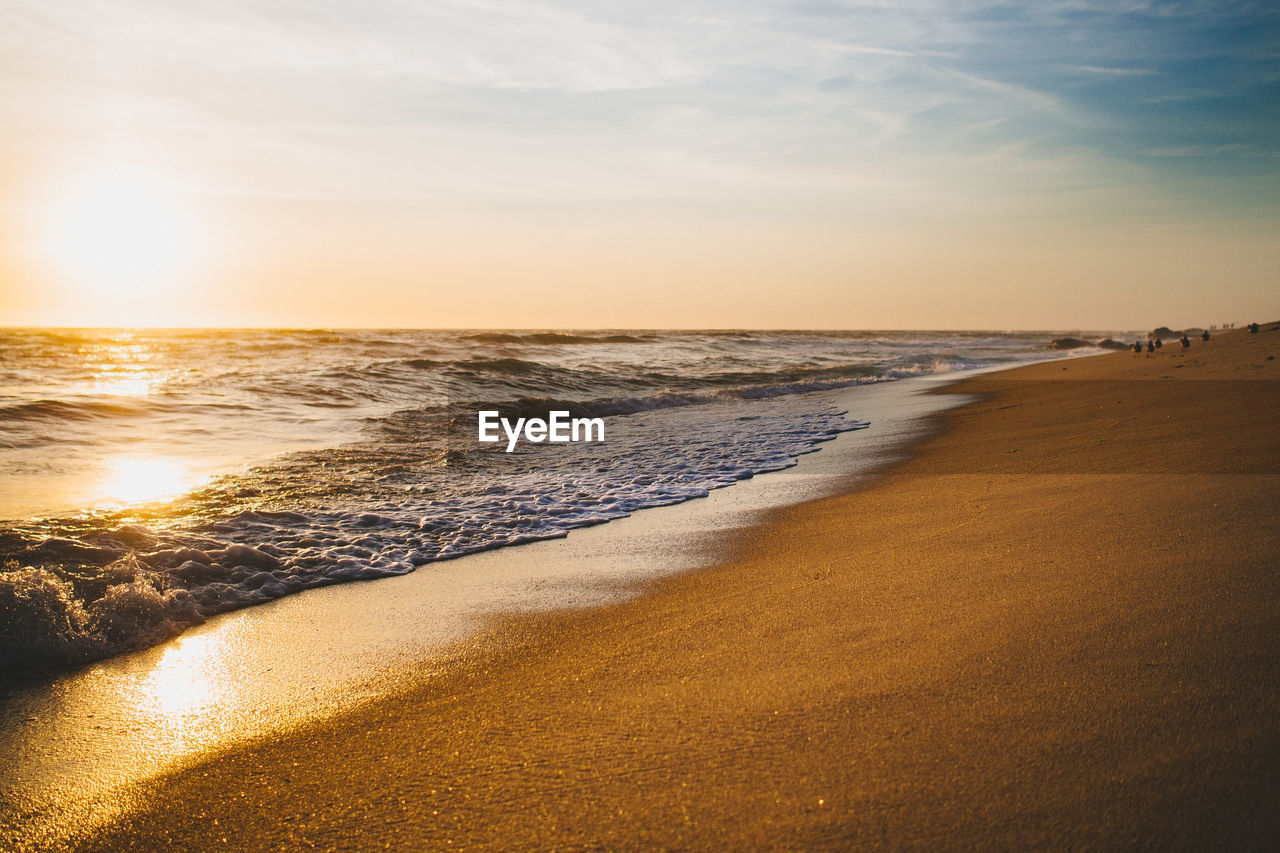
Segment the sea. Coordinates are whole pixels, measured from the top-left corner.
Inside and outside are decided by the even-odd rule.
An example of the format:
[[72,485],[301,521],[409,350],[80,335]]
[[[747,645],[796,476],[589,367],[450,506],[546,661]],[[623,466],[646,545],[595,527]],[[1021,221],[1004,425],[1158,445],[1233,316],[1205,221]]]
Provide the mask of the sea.
[[[917,376],[1011,365],[1063,355],[1050,348],[1053,332],[954,332],[0,329],[0,677],[37,675],[162,642],[211,616],[321,586],[432,570],[432,564],[477,552],[551,538],[650,508],[687,501],[763,473],[787,468],[837,435],[867,424],[820,392]],[[477,440],[477,414],[491,409],[512,420],[560,411],[604,421],[603,442],[486,444]]]

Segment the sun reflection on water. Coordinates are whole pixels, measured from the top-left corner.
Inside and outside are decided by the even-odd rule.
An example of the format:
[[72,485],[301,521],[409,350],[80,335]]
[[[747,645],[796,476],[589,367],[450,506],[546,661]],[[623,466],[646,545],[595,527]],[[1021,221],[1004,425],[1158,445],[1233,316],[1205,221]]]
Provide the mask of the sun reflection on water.
[[97,374],[88,389],[90,393],[106,396],[137,397],[150,396],[163,380],[151,374],[114,372]]
[[163,383],[172,378],[172,371],[166,371],[156,364],[160,354],[155,346],[147,342],[139,342],[128,332],[83,350],[85,367],[92,371],[85,389],[88,393],[109,396],[142,397],[155,393]]
[[106,501],[126,504],[147,503],[176,497],[193,483],[187,465],[173,458],[141,455],[130,455],[111,459],[100,487],[100,493]]

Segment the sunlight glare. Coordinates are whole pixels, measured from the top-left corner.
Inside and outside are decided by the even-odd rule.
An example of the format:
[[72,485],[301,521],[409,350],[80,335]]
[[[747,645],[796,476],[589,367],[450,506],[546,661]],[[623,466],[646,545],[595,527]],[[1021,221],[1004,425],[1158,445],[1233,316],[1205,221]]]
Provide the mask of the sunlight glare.
[[154,707],[165,717],[176,721],[215,703],[228,688],[218,676],[225,665],[221,658],[227,653],[226,632],[212,631],[206,633],[190,634],[178,639],[168,646],[144,686]]
[[127,504],[157,501],[176,496],[191,484],[186,467],[174,459],[150,456],[125,456],[113,460],[100,487],[103,498],[112,502]]
[[150,395],[167,380],[172,378],[177,371],[159,369],[157,348],[151,343],[135,341],[133,332],[124,332],[86,349],[84,365],[93,371],[92,379],[84,388],[84,393],[123,397],[140,397]]
[[194,266],[202,250],[200,229],[170,182],[141,170],[113,169],[74,178],[68,182],[63,193],[48,206],[43,231],[43,252],[50,266],[60,272],[72,285],[90,294],[109,296],[116,300],[135,301],[156,296]]

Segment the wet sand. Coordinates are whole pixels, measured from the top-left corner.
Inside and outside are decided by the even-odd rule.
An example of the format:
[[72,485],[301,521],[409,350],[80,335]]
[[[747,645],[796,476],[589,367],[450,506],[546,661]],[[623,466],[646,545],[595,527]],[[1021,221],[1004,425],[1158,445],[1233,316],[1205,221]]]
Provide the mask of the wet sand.
[[231,750],[137,790],[124,817],[83,843],[88,849],[341,849],[739,847],[1260,847],[1280,836],[1280,549],[1280,333],[1269,323],[1259,335],[1231,332],[1184,352],[1170,345],[1151,358],[1125,353],[1039,365],[970,380],[943,392],[981,393],[981,401],[938,416],[940,430],[873,486],[779,511],[768,523],[741,533],[734,560],[653,584],[647,596],[590,610],[512,619],[451,666],[345,715]]

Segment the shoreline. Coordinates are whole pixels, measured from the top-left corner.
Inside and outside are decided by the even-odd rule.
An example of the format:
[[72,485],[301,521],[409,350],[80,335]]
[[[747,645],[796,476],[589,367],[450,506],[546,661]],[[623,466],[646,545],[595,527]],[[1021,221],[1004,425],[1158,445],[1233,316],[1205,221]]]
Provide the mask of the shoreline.
[[[1044,697],[1064,698],[1044,684],[1007,708],[979,690],[988,680],[1014,694],[1028,694],[1028,673],[990,661],[1032,644],[1040,660],[1061,669],[1072,661],[1029,630],[1040,623],[991,600],[997,592],[1014,593],[1092,667],[1107,669],[1107,657],[1091,646],[1118,618],[1081,579],[1033,576],[1008,556],[1011,525],[1047,545],[1060,530],[1102,529],[1077,547],[1084,553],[1110,542],[1100,555],[1112,595],[1140,593],[1114,554],[1133,550],[1125,531],[1074,504],[1083,478],[1093,499],[1154,529],[1184,538],[1158,506],[1131,507],[1129,491],[1178,492],[1197,509],[1207,495],[1236,502],[1213,474],[1257,478],[1232,461],[1249,449],[1275,474],[1274,441],[1262,426],[1239,416],[1218,457],[1205,453],[1205,426],[1162,423],[1158,452],[1135,456],[1143,432],[1108,410],[1098,458],[1062,461],[1063,417],[1102,409],[1095,387],[1076,387],[1066,401],[1057,371],[1088,379],[1142,380],[1121,353],[1084,360],[1054,361],[952,386],[946,393],[969,393],[981,382],[983,399],[937,417],[946,428],[933,433],[871,487],[786,508],[736,536],[735,557],[720,565],[655,581],[643,597],[584,611],[517,618],[510,644],[342,716],[242,747],[147,786],[122,820],[87,845],[142,849],[157,833],[218,846],[211,819],[237,844],[268,847],[307,840],[325,846],[427,843],[478,846],[644,845],[901,843],[1046,843],[1125,838],[1113,823],[1084,822],[1047,836],[1044,820],[1011,821],[1025,800],[991,778],[996,767],[1023,778],[1028,770],[983,741],[981,753],[957,748],[933,729],[964,735],[994,722],[1032,769],[1056,770],[1043,755],[1056,730],[1026,725],[1050,717],[1079,741],[1091,730],[1072,715],[1053,717]],[[1045,782],[1037,801],[1042,817],[1058,806],[1098,806],[1098,796],[1063,800],[1063,785]],[[1191,363],[1182,365],[1219,382],[1181,392],[1208,406],[1230,375]],[[1269,630],[1275,587],[1246,577],[1269,596],[1254,596],[1253,620]],[[1190,441],[1195,483],[1167,469]],[[1007,401],[1056,418],[1002,416]],[[1080,559],[1070,543],[1056,543],[1059,567]],[[1274,524],[1258,523],[1267,553],[1276,554]],[[951,773],[986,785],[948,785],[951,798],[937,787]],[[1274,789],[1274,776],[1258,771],[1256,797]],[[1274,511],[1275,484],[1251,485]],[[999,501],[1004,521],[970,511]],[[1104,769],[1076,758],[1079,774],[1097,776]],[[1277,734],[1264,726],[1251,737],[1274,746]],[[142,806],[156,795],[166,806],[163,815]],[[1136,641],[1153,633],[1149,625],[1128,628]],[[1054,754],[1070,765],[1070,751],[1053,741]],[[1036,489],[1048,477],[1064,494]],[[1151,828],[1153,815],[1143,810],[1136,822]],[[1106,774],[1084,788],[1108,789]],[[859,572],[848,572],[849,554],[858,555]],[[1049,604],[1073,606],[1068,620]],[[1143,406],[1160,405],[1154,387]],[[1099,689],[1124,690],[1113,678]],[[1204,539],[1222,547],[1221,531]]]
[[159,646],[111,658],[18,688],[0,707],[0,743],[13,760],[0,769],[0,837],[61,836],[112,817],[118,793],[232,747],[351,711],[366,701],[399,690],[408,676],[424,669],[443,671],[465,656],[485,653],[505,642],[504,625],[532,613],[575,611],[643,595],[655,580],[721,563],[736,531],[756,525],[773,510],[844,490],[848,483],[891,466],[928,427],[929,414],[959,403],[927,392],[971,373],[876,383],[817,394],[874,422],[870,428],[840,434],[787,469],[762,474],[696,500],[645,510],[607,524],[576,529],[570,537],[493,550],[426,566],[414,573],[369,584],[339,584],[224,614]]

